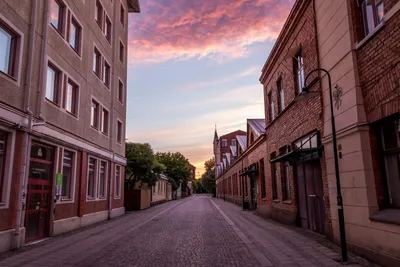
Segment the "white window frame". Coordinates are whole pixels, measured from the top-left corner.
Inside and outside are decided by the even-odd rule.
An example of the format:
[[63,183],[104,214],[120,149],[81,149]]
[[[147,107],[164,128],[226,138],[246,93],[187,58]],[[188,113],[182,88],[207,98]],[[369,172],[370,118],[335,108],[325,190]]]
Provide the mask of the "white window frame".
[[[96,197],[100,200],[105,200],[107,199],[108,181],[108,176],[109,162],[105,160],[99,159],[98,170],[98,178],[97,176],[98,181],[98,185]],[[105,170],[104,169],[105,174],[104,187],[104,196],[100,196],[100,184],[101,186],[100,179],[100,175],[101,165],[102,163],[106,163]]]
[[[99,129],[102,134],[108,137],[110,133],[110,111],[108,109],[101,105],[100,108],[101,109],[100,116],[100,125]],[[106,132],[103,132],[103,129],[104,119],[102,115],[103,114],[103,110],[106,110],[108,114],[107,121],[107,127]]]
[[[122,184],[121,180],[122,174],[122,166],[118,164],[115,164],[114,181],[114,199],[121,199],[121,188]],[[119,182],[120,186],[118,188],[117,185],[117,167],[119,167]],[[117,193],[118,191],[118,195]]]
[[1,125],[0,126],[0,131],[7,133],[7,138],[5,156],[6,154],[4,165],[4,171],[2,179],[3,179],[3,185],[1,197],[0,202],[0,209],[9,209],[10,199],[10,195],[11,185],[13,177],[12,178],[14,160],[15,142],[15,130],[11,130]]
[[[222,139],[221,143],[221,147],[228,147],[228,139]],[[223,144],[226,143],[226,145]]]
[[[109,161],[96,157],[97,156],[88,155],[87,169],[86,180],[86,202],[98,201],[102,201],[107,200],[108,196],[107,189],[108,191],[108,175]],[[95,170],[94,185],[94,193],[94,197],[89,197],[87,193],[88,189],[89,181],[89,165],[91,157],[97,161],[97,165]],[[106,166],[105,191],[105,197],[99,197],[100,183],[100,166],[101,162],[106,162]]]
[[60,196],[60,200],[55,204],[74,203],[75,201],[75,190],[76,182],[77,162],[77,151],[69,148],[66,148],[62,147],[60,155],[61,159],[61,172],[63,175],[63,171],[64,161],[63,163],[64,151],[66,150],[73,153],[72,165],[71,182],[70,187],[71,185],[70,192],[70,196],[69,198],[62,196]]

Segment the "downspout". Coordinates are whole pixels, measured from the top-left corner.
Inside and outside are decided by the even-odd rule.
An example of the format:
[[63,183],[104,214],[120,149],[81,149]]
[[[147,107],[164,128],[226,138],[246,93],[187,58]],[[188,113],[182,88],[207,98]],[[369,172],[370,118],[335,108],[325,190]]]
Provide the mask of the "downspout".
[[44,4],[45,4],[44,20],[43,29],[43,38],[41,60],[41,72],[42,70],[40,77],[38,95],[38,104],[37,113],[39,117],[40,120],[42,120],[42,124],[43,126],[46,121],[44,117],[43,118],[42,110],[43,96],[43,92],[45,87],[44,82],[46,73],[46,69],[47,63],[46,64],[47,46],[48,27],[49,21],[49,8],[50,2],[49,0],[45,0]]
[[[114,105],[115,77],[115,55],[116,51],[115,46],[115,39],[116,25],[118,20],[116,20],[117,13],[116,12],[116,6],[117,2],[114,3],[113,15],[114,21],[113,25],[112,38],[112,72],[111,77],[112,75],[111,84],[111,108],[110,125],[109,148],[112,154],[112,164],[109,165],[114,165],[114,169],[110,171],[109,188],[109,200],[108,217],[109,221],[111,219],[112,203],[112,185],[113,185],[111,177],[115,177],[113,178],[116,179],[115,174],[115,166],[114,159],[115,161],[115,156],[113,148],[113,141],[114,119]],[[121,182],[125,180],[120,177]],[[120,170],[120,175],[121,177],[122,171],[122,170]],[[122,182],[121,184],[120,182],[120,187],[122,184]]]
[[28,150],[29,136],[28,132],[30,132],[32,128],[33,114],[30,108],[30,99],[31,79],[33,59],[34,44],[35,38],[36,25],[37,9],[37,0],[32,0],[32,9],[31,16],[28,55],[26,77],[25,86],[24,109],[28,114],[28,129],[24,131],[23,143],[22,148],[22,157],[19,180],[20,188],[18,195],[17,215],[14,233],[13,245],[12,246],[14,249],[19,247],[22,243],[20,243],[21,237],[20,239],[21,234],[20,229],[23,224],[22,213],[25,208],[26,188],[26,181],[28,162]]

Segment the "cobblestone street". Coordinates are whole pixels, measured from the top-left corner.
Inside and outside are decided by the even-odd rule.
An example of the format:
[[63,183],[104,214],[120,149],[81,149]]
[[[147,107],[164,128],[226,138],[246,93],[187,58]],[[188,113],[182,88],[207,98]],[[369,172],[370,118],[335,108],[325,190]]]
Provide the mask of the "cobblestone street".
[[[16,252],[10,252],[0,255],[0,267],[17,266],[135,266],[139,267],[152,266],[173,267],[196,266],[225,266],[282,266],[286,267],[295,266],[342,266],[334,260],[340,257],[335,250],[323,245],[319,241],[301,234],[294,230],[262,219],[250,212],[242,212],[239,206],[204,195],[200,195],[163,204],[141,212],[133,212],[114,220],[102,223],[64,235],[49,239],[38,244],[27,246]],[[352,263],[346,266],[372,266],[358,258],[352,257]]]

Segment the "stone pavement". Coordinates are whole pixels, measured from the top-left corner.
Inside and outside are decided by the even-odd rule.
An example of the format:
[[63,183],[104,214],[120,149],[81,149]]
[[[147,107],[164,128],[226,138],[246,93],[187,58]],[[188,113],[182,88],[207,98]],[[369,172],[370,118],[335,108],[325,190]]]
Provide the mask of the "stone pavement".
[[203,267],[210,266],[221,267],[250,266],[254,267],[273,266],[342,266],[332,259],[338,257],[337,253],[313,240],[283,226],[266,221],[249,212],[244,212],[236,205],[202,195],[162,204],[141,212],[133,212],[114,220],[103,222],[93,226],[47,240],[39,244],[25,247],[18,251],[0,254],[0,267],[19,266],[123,266],[146,267]]

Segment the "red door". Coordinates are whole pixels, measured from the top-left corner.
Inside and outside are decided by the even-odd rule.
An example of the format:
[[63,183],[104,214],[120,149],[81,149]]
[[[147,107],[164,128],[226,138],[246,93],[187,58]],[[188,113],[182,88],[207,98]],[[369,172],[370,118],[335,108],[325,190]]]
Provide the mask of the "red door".
[[54,148],[37,143],[33,143],[31,147],[31,152],[29,172],[27,195],[27,202],[25,216],[26,238],[28,242],[48,236],[50,211],[53,168],[53,164]]

